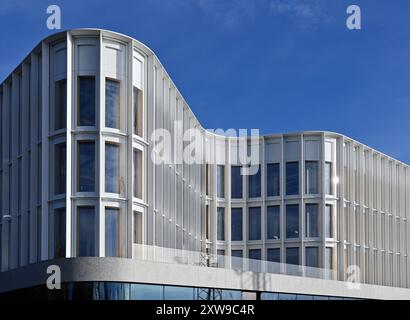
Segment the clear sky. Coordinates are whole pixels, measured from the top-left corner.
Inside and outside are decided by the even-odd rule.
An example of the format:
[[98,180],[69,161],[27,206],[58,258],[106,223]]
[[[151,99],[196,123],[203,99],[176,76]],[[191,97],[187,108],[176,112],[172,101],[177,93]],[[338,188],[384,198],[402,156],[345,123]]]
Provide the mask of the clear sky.
[[[207,128],[258,128],[265,134],[310,130],[327,130],[342,133],[405,162],[410,164],[410,0],[168,0],[80,0],[61,1],[25,0],[0,0],[0,81],[2,81],[42,38],[52,33],[46,26],[46,7],[51,4],[59,4],[62,10],[62,29],[91,27],[108,29],[126,34],[140,40],[154,50],[201,123]],[[351,31],[346,28],[346,7],[351,4],[358,4],[362,11],[362,31]]]

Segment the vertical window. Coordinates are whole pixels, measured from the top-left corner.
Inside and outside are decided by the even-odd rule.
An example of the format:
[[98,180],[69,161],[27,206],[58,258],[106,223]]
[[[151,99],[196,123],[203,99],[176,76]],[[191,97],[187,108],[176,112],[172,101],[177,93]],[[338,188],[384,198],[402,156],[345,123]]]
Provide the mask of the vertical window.
[[325,165],[325,194],[331,195],[333,194],[332,185],[332,163],[330,162],[326,162]]
[[280,263],[280,248],[268,248],[267,251],[267,261],[273,262]]
[[248,176],[249,186],[249,192],[248,196],[251,198],[260,197],[261,195],[261,166],[259,165],[257,169],[258,170],[257,173]]
[[287,205],[286,208],[286,237],[289,238],[298,238],[299,236],[299,205],[295,204],[291,204],[293,205]]
[[238,199],[242,198],[242,183],[241,166],[232,166],[231,169],[231,198],[234,199]]
[[299,163],[297,162],[290,162],[286,163],[286,194],[289,195],[295,195],[299,194]]
[[330,205],[326,205],[325,208],[325,236],[328,238],[333,238],[333,213],[332,206]]
[[63,143],[55,145],[55,184],[54,186],[55,190],[55,194],[62,194],[66,192],[66,143]]
[[85,206],[83,207],[78,207],[78,225],[77,229],[78,235],[78,256],[81,257],[91,256],[95,256],[95,216],[94,207]]
[[80,141],[78,144],[78,192],[94,192],[95,188],[95,146],[94,142],[90,141]]
[[267,239],[272,239],[276,240],[280,239],[280,206],[268,206],[267,209]]
[[248,254],[249,259],[260,260],[261,260],[261,250],[259,249],[249,249]]
[[120,129],[120,82],[115,80],[110,79],[106,79],[105,92],[105,126],[111,128]]
[[55,210],[54,211],[54,257],[56,258],[61,257],[65,257],[66,245],[66,209],[64,208],[59,208]]
[[220,241],[224,241],[225,239],[225,209],[221,207],[218,207],[217,210],[217,240]]
[[325,269],[333,269],[333,249],[329,247],[325,248]]
[[308,194],[318,194],[318,162],[316,161],[306,161],[305,164],[305,193]]
[[95,126],[95,77],[91,77],[89,76],[85,77],[81,76],[78,82],[79,91],[78,102],[78,115],[77,124],[80,126]]
[[136,244],[142,244],[142,213],[135,211],[133,213],[133,243]]
[[134,86],[133,90],[133,94],[134,110],[133,109],[134,114],[133,125],[134,125],[133,129],[133,133],[141,137],[143,136],[143,106],[142,91]]
[[286,264],[299,265],[299,248],[295,247],[288,247],[290,248],[286,248]]
[[243,239],[242,233],[243,227],[243,223],[242,208],[232,208],[231,211],[231,235],[232,241],[242,241]]
[[280,164],[278,163],[274,163],[270,164],[267,164],[267,170],[266,174],[267,184],[267,196],[279,196],[280,194]]
[[249,217],[248,215],[249,231],[248,229],[249,240],[261,240],[261,208],[259,207],[253,207],[249,208]]
[[316,204],[306,204],[305,211],[305,221],[306,231],[305,233],[306,237],[317,237],[319,236],[318,231],[318,205]]
[[318,260],[318,248],[316,247],[306,247],[306,266],[308,267],[312,267],[317,268],[318,266],[319,261]]
[[133,196],[137,198],[142,199],[142,153],[140,150],[134,149],[133,154]]
[[120,159],[120,150],[119,145],[111,143],[106,143],[105,146],[105,191],[111,193],[120,193],[120,171],[119,167]]
[[233,250],[231,251],[232,261],[232,268],[238,270],[242,269],[243,258],[243,254],[242,250]]
[[117,257],[121,256],[121,251],[120,244],[121,246],[120,235],[120,210],[117,208],[106,208],[105,211],[105,257]]
[[217,165],[217,197],[222,198],[226,197],[225,196],[224,191],[224,179],[225,167],[222,165]]
[[67,103],[66,83],[66,79],[61,79],[63,80],[56,81],[55,84],[55,124],[54,129],[57,130],[61,129],[66,128]]

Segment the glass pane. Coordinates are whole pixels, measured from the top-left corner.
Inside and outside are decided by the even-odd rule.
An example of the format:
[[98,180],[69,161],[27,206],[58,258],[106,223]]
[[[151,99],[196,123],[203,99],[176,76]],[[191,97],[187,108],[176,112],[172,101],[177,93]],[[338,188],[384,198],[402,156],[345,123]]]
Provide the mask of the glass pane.
[[306,194],[318,194],[318,162],[316,161],[307,161],[305,164],[305,182],[306,186],[305,191]]
[[142,152],[139,150],[134,150],[133,169],[133,196],[137,198],[142,199]]
[[329,238],[333,238],[333,231],[332,206],[330,205],[326,205],[325,208],[325,227],[326,237]]
[[105,146],[105,191],[112,193],[120,193],[119,165],[120,157],[120,152],[119,145],[108,143]]
[[78,117],[78,126],[95,126],[95,77],[79,77],[79,91],[78,110],[79,108]]
[[95,226],[94,207],[79,207],[78,210],[78,252],[78,256],[82,257],[87,256],[95,256]]
[[217,165],[217,196],[220,198],[224,198],[224,166],[220,165]]
[[217,240],[222,241],[226,240],[225,239],[225,235],[224,214],[224,208],[218,207],[217,210]]
[[63,80],[56,81],[55,84],[55,125],[54,129],[56,130],[66,128],[67,103],[66,88],[66,79],[61,79]]
[[306,204],[305,213],[306,236],[307,237],[317,237],[319,236],[318,231],[318,205],[316,204]]
[[261,195],[261,169],[259,164],[257,173],[248,176],[249,178],[249,196],[250,198],[255,197],[260,197]]
[[83,192],[93,192],[95,189],[95,146],[94,142],[90,142],[79,142],[79,153],[78,168],[79,172],[78,176],[79,178],[78,191]]
[[332,173],[332,163],[328,162],[326,162],[325,165],[325,194],[331,195],[333,194],[332,185],[332,181],[331,177]]
[[67,144],[63,143],[55,146],[55,194],[62,194],[66,192],[66,145]]
[[259,249],[249,249],[249,259],[261,260],[261,250]]
[[286,264],[299,265],[299,248],[287,248],[286,251]]
[[325,248],[325,256],[326,254],[325,261],[325,268],[328,269],[333,269],[333,249],[331,248]]
[[231,197],[234,199],[242,198],[242,183],[241,166],[232,166],[231,169]]
[[133,96],[134,102],[134,134],[138,135],[138,136],[142,137],[143,133],[143,106],[142,91],[135,87],[133,88],[133,92],[134,98]]
[[250,208],[249,209],[249,240],[260,240],[261,238],[261,208],[259,207],[252,207]]
[[120,236],[120,213],[119,209],[115,208],[106,208],[105,211],[105,257],[119,257],[121,252],[120,247],[119,234]]
[[286,208],[286,237],[289,238],[298,238],[299,236],[299,205],[295,204],[297,205],[287,205]]
[[243,267],[243,254],[242,250],[233,250],[231,251],[232,261],[232,268],[237,270],[241,270]]
[[105,96],[105,106],[106,110],[105,115],[105,127],[120,129],[120,82],[113,80],[106,79]]
[[290,162],[286,163],[286,194],[289,195],[295,195],[299,194],[299,163],[297,162]]
[[162,300],[163,298],[163,286],[159,285],[155,285],[135,284],[131,284],[131,300]]
[[277,240],[280,239],[280,206],[268,206],[267,209],[267,239],[273,239]]
[[166,286],[165,286],[164,287],[164,300],[193,300],[194,298],[194,289],[189,287]]
[[60,257],[65,257],[66,244],[66,209],[64,208],[59,208],[54,211],[54,256],[55,258]]
[[268,248],[267,251],[267,261],[273,262],[280,263],[280,248]]
[[276,163],[272,164],[267,164],[267,174],[266,172],[267,178],[267,196],[279,196],[280,194],[280,167],[279,163]]
[[243,240],[242,233],[243,227],[242,208],[232,208],[231,211],[231,231],[232,241],[239,241]]
[[137,244],[141,244],[142,242],[142,213],[134,211],[133,216],[134,216],[133,220],[134,224],[133,231],[133,243]]
[[311,267],[317,268],[318,266],[318,248],[316,247],[307,247],[306,250],[306,266]]

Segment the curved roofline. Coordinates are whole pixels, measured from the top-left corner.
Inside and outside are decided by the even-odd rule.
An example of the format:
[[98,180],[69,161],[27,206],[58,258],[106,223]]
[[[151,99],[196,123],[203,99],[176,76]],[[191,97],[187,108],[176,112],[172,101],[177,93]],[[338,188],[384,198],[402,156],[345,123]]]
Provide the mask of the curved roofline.
[[[13,71],[1,81],[0,85],[9,79],[12,75],[29,56],[32,52],[37,50],[43,42],[51,42],[58,39],[65,34],[69,33],[78,35],[85,31],[94,32],[100,35],[110,35],[114,37],[118,37],[131,42],[139,47],[139,49],[142,49],[147,56],[153,55],[164,70],[169,79],[174,86],[176,91],[180,94],[188,109],[197,122],[200,128],[201,129],[209,134],[223,138],[234,138],[236,137],[223,136],[210,131],[211,129],[204,128],[199,119],[198,119],[170,76],[154,51],[148,46],[142,42],[132,37],[122,33],[110,30],[98,28],[76,28],[74,29],[66,29],[47,36],[40,40],[36,46],[30,51]],[[407,167],[410,167],[409,165],[380,151],[373,148],[361,142],[340,133],[324,130],[326,131],[305,131],[282,133],[277,133],[260,135],[259,138],[267,139],[272,138],[278,138],[279,136],[306,135],[310,134],[327,135],[345,139],[357,144],[361,145],[367,149],[374,151],[385,157],[403,165]]]

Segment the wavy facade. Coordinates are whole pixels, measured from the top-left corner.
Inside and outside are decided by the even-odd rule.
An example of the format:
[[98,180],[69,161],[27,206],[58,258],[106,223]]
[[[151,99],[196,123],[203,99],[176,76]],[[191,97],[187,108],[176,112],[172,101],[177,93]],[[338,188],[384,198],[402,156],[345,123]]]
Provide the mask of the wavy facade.
[[[219,264],[232,265],[231,256],[331,269],[338,280],[347,280],[352,271],[360,272],[360,281],[369,284],[408,288],[410,284],[409,248],[410,182],[409,166],[340,134],[328,132],[305,132],[273,135],[242,139],[215,134],[203,128],[153,52],[138,41],[110,31],[79,29],[56,34],[43,40],[0,86],[1,161],[0,166],[0,250],[1,271],[7,271],[42,261],[62,257],[111,257],[138,258],[140,244],[219,254]],[[175,161],[190,142],[182,136],[189,129],[197,129],[203,152],[193,164]],[[161,163],[163,156],[152,137],[154,130],[165,128],[175,142],[167,155],[172,161]],[[258,162],[252,164],[255,174],[241,175],[248,164],[239,161],[239,154],[249,152],[256,146]]]

